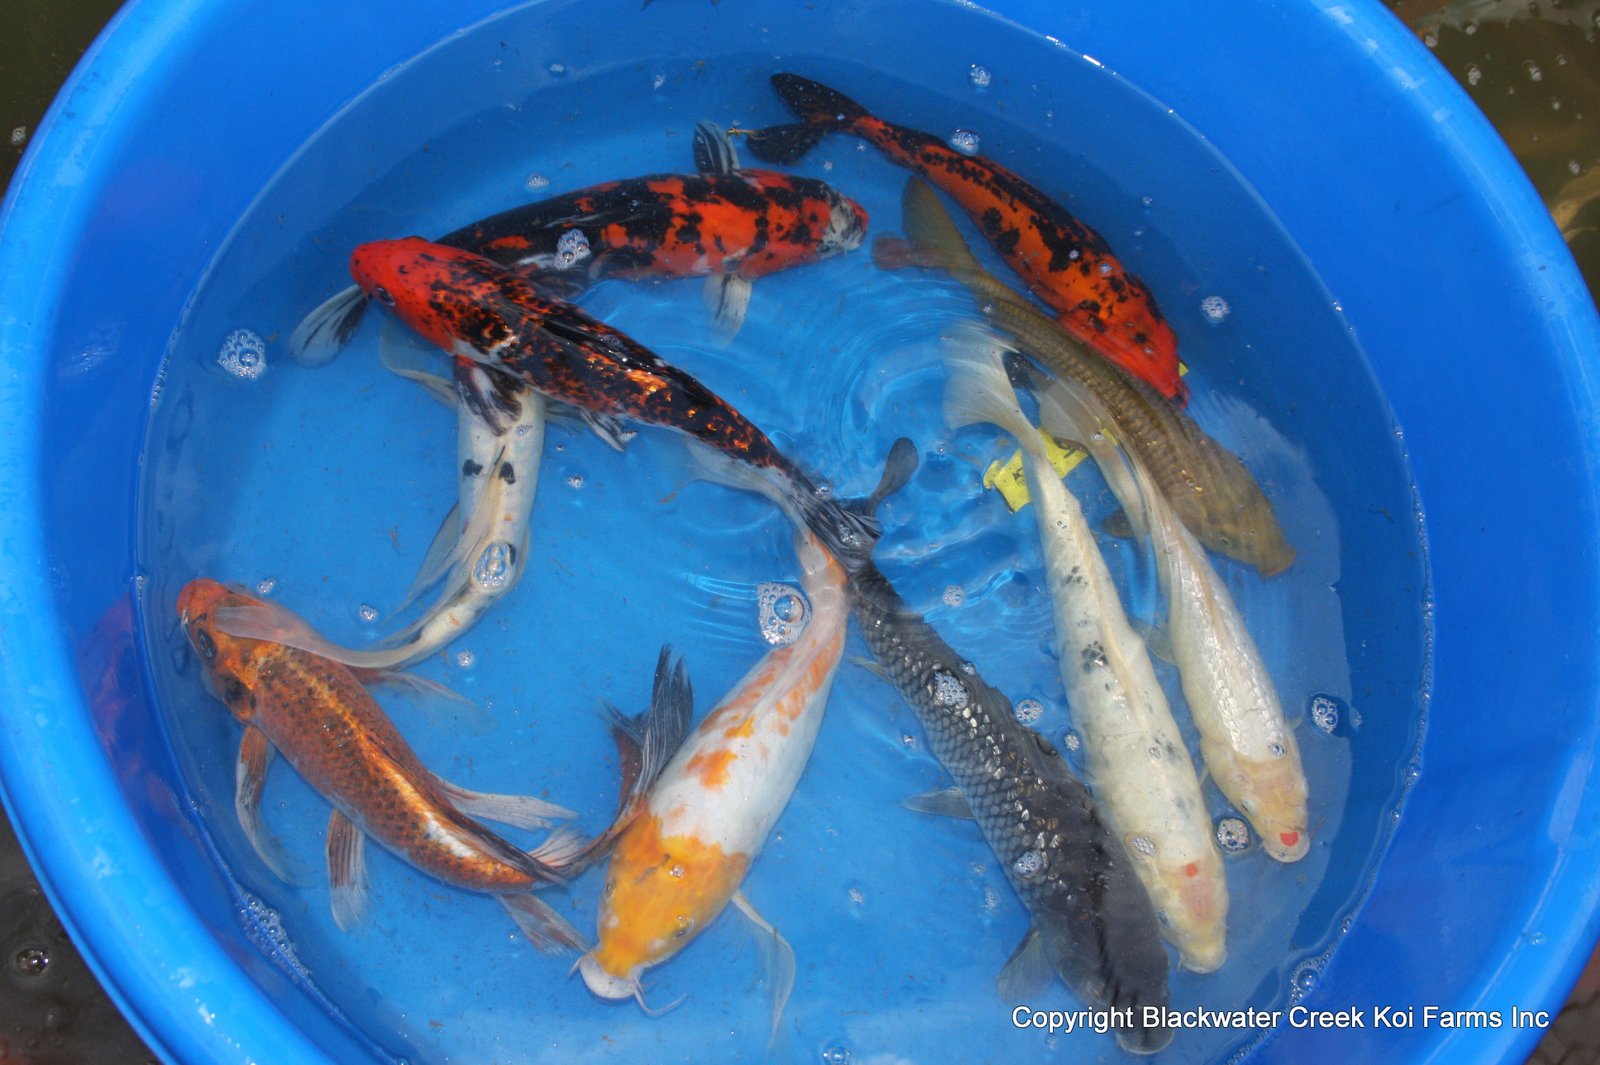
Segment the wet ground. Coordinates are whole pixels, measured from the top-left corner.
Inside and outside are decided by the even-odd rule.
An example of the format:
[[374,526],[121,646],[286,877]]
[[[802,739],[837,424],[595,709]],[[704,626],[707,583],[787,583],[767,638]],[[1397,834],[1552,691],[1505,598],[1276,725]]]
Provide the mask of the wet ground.
[[[1390,5],[1419,34],[1500,130],[1544,198],[1594,292],[1600,290],[1600,0],[1391,0]],[[134,1065],[155,1060],[100,988],[45,899],[8,824],[0,819],[0,1065]],[[0,184],[7,183],[52,96],[90,40],[119,5],[111,0],[6,0],[0,7]],[[1600,954],[1596,955],[1579,981],[1569,1005],[1540,1046],[1529,1065],[1587,1065],[1600,1060]]]

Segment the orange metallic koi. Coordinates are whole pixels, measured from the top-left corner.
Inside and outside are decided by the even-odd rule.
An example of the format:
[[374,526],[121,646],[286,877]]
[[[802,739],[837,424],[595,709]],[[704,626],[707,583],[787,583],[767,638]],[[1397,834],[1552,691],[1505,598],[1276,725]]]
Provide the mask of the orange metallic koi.
[[450,353],[515,374],[538,392],[575,406],[606,433],[606,424],[624,416],[679,430],[729,458],[765,473],[769,493],[800,516],[847,568],[867,556],[878,534],[875,521],[821,496],[813,483],[761,430],[690,374],[669,364],[630,337],[561,300],[543,294],[525,278],[482,257],[414,238],[363,244],[352,254],[351,271],[359,286],[426,339]]
[[[305,626],[292,612],[202,577],[184,586],[176,602],[181,622],[200,659],[206,685],[245,726],[237,769],[236,810],[242,829],[265,863],[284,876],[287,865],[262,826],[259,810],[266,772],[274,751],[281,751],[303,778],[334,805],[326,837],[333,916],[342,929],[353,927],[365,913],[366,899],[364,844],[369,835],[411,865],[453,886],[492,895],[503,904],[531,943],[542,950],[585,947],[583,936],[532,891],[560,881],[596,856],[594,844],[583,845],[571,832],[558,831],[537,849],[525,852],[479,823],[480,817],[523,828],[546,827],[552,819],[570,817],[571,812],[533,797],[479,793],[448,783],[428,770],[363,685],[378,675],[272,641],[231,634],[230,615],[277,615],[288,629]],[[687,704],[667,705],[660,679],[666,654],[658,671],[658,703],[628,737],[636,740],[658,725],[680,718],[679,738],[687,722]],[[636,776],[633,785],[648,786],[648,781]]]
[[892,161],[919,174],[956,200],[1009,265],[1025,280],[1030,291],[1057,312],[1061,325],[1105,358],[1146,381],[1168,399],[1186,402],[1187,390],[1179,375],[1176,338],[1146,285],[1120,263],[1101,236],[1025,179],[983,156],[961,154],[932,135],[884,121],[833,89],[793,74],[778,73],[770,79],[780,98],[802,121],[750,133],[750,150],[765,161],[795,162],[828,133],[837,130],[857,134],[884,152]]

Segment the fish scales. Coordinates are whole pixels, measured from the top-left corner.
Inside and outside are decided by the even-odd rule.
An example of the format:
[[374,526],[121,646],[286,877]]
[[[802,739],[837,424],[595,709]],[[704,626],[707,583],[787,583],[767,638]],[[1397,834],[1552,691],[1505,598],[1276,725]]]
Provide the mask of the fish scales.
[[[908,702],[924,728],[932,752],[954,779],[1009,881],[1037,922],[1051,923],[1064,936],[1051,959],[1064,981],[1087,1002],[1120,1008],[1167,1004],[1167,957],[1160,943],[1157,916],[1120,841],[1111,835],[1086,788],[1071,775],[1057,751],[1040,734],[1017,721],[1009,700],[985,681],[920,615],[911,610],[875,565],[869,562],[850,581],[851,604],[868,646],[885,675]],[[1133,1036],[1151,1051],[1165,1039],[1162,1031]]]

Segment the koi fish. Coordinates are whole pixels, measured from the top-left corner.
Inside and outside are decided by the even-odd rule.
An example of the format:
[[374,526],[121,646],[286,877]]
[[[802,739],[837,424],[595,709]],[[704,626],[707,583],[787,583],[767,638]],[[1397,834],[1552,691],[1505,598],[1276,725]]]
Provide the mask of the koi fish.
[[1256,567],[1266,577],[1291,566],[1295,556],[1260,485],[1238,457],[1221,446],[1181,410],[1166,402],[1142,381],[1090,355],[1077,338],[1031,306],[979,264],[932,189],[913,178],[906,185],[903,203],[907,240],[881,235],[873,246],[874,262],[885,270],[911,266],[939,269],[951,275],[973,294],[986,317],[1028,355],[1044,364],[1056,378],[1074,381],[1090,391],[1111,414],[1113,433],[1141,460],[1182,521],[1206,547]]
[[534,390],[573,406],[604,436],[617,437],[617,418],[624,416],[682,431],[707,446],[757,470],[847,570],[869,551],[877,536],[876,521],[822,496],[807,475],[739,412],[688,373],[669,364],[630,337],[562,301],[542,295],[530,281],[482,257],[415,238],[362,244],[352,255],[351,270],[358,284],[420,335],[450,353],[517,376]]
[[[368,835],[415,867],[454,886],[495,896],[531,943],[541,950],[587,949],[583,935],[532,892],[576,873],[599,852],[596,842],[584,844],[568,831],[558,831],[536,849],[524,851],[482,825],[478,817],[522,828],[544,827],[572,812],[533,797],[478,793],[450,783],[428,771],[363,685],[378,678],[370,671],[353,671],[337,662],[279,644],[231,635],[225,623],[230,612],[259,611],[292,616],[287,610],[201,577],[184,586],[176,601],[182,625],[200,659],[206,686],[245,725],[236,774],[236,811],[242,829],[265,863],[282,876],[287,867],[262,826],[259,803],[273,751],[281,751],[303,778],[332,803],[326,847],[334,922],[346,931],[362,919],[367,905],[364,847]],[[624,778],[624,810],[648,787],[655,767],[642,752],[676,745],[687,728],[689,694],[680,667],[674,674],[665,648],[658,664],[654,702],[642,721],[613,725],[625,765],[637,768]]]
[[1039,436],[1022,412],[1002,364],[1000,346],[971,324],[946,339],[944,355],[949,376],[945,397],[946,421],[953,427],[981,422],[995,423],[1018,440],[1041,535],[1054,614],[1061,677],[1083,742],[1090,782],[1104,809],[1109,826],[1121,838],[1162,922],[1164,935],[1178,948],[1182,965],[1195,972],[1213,972],[1226,958],[1227,885],[1196,771],[1140,636],[1131,627],[1111,576],[1079,504],[1050,467]]
[[974,819],[1032,920],[1029,931],[1000,974],[999,989],[1006,1001],[1021,1002],[1041,988],[1053,970],[1085,1004],[1116,1009],[1130,1021],[1117,1030],[1118,1043],[1133,1053],[1156,1053],[1172,1040],[1170,1027],[1145,1025],[1143,1006],[1166,1006],[1168,958],[1161,944],[1156,914],[1119,836],[1113,833],[1084,786],[1074,778],[1056,748],[1042,735],[1017,721],[1010,701],[985,681],[920,615],[911,610],[870,559],[847,584],[852,608],[879,671],[906,700],[922,724],[932,750],[957,787],[909,802],[915,810]]
[[1070,381],[1049,381],[1039,393],[1040,409],[1084,442],[1137,530],[1148,530],[1159,578],[1169,608],[1166,629],[1185,696],[1201,740],[1201,753],[1212,778],[1226,798],[1250,820],[1269,856],[1281,862],[1298,861],[1309,849],[1308,787],[1298,746],[1265,663],[1226,586],[1209,563],[1201,546],[1180,522],[1138,458],[1120,449],[1099,429],[1111,421],[1094,396]]
[[960,204],[1033,294],[1056,311],[1060,324],[1099,355],[1140,378],[1165,397],[1183,404],[1188,390],[1178,373],[1177,340],[1146,284],[1122,265],[1103,238],[1053,199],[1016,174],[983,156],[960,154],[935,136],[882,120],[837,91],[794,74],[777,73],[770,80],[781,100],[801,119],[801,123],[771,127],[748,134],[751,152],[767,162],[794,163],[830,131],[845,131],[864,138],[894,162],[931,181]]
[[[808,608],[796,641],[768,653],[703,720],[660,776],[636,818],[621,833],[611,859],[598,920],[597,944],[577,965],[592,993],[607,999],[633,998],[645,1009],[639,977],[644,970],[667,961],[716,919],[731,900],[758,932],[771,992],[774,1036],[794,980],[794,954],[786,941],[750,904],[739,887],[790,798],[812,750],[843,649],[849,611],[845,571],[810,531],[797,523],[793,537]],[[896,448],[877,487],[863,505],[870,508],[903,485],[914,469],[914,455]],[[707,463],[701,471],[713,479],[759,491],[765,487],[749,478],[747,467]]]
[[[779,270],[821,260],[860,246],[869,218],[858,204],[820,180],[742,167],[724,132],[709,121],[699,123],[694,133],[695,174],[661,174],[607,183],[514,208],[449,232],[436,242],[469,251],[526,274],[543,288],[570,294],[597,280],[706,277],[705,299],[723,335],[731,338],[743,322],[754,280]],[[312,365],[328,362],[348,341],[365,312],[368,297],[356,286],[340,292],[309,313],[290,337],[290,349],[298,361]]]

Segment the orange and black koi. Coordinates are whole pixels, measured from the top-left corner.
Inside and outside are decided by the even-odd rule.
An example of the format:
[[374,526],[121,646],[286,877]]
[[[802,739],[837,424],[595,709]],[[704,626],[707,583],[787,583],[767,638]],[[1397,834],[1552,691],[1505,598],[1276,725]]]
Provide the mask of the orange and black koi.
[[[569,296],[598,280],[707,277],[707,302],[728,334],[741,324],[752,281],[776,271],[820,260],[861,246],[869,219],[861,206],[820,180],[757,169],[742,169],[722,130],[704,121],[695,130],[696,173],[656,175],[606,183],[505,211],[447,233],[437,243],[469,251],[523,273],[545,290]],[[301,363],[325,363],[348,341],[366,309],[366,297],[354,287],[338,294],[309,314],[292,335],[289,346]]]
[[809,478],[756,426],[690,374],[669,364],[630,337],[561,300],[544,295],[528,279],[481,256],[414,238],[363,244],[352,253],[351,272],[360,287],[426,339],[458,358],[466,358],[514,374],[538,392],[576,407],[603,436],[614,431],[615,420],[625,417],[682,431],[726,457],[762,472],[768,494],[810,528],[847,570],[868,556],[878,534],[875,520],[823,496]]
[[857,134],[884,152],[893,162],[917,172],[957,201],[1009,265],[1025,280],[1030,291],[1056,311],[1063,326],[1104,357],[1146,381],[1169,399],[1185,402],[1188,391],[1179,376],[1176,338],[1146,285],[1120,263],[1102,237],[1028,181],[987,158],[962,154],[932,135],[884,121],[833,89],[793,74],[778,73],[770,79],[781,100],[803,121],[756,131],[748,135],[751,152],[768,162],[791,163],[806,153],[827,133],[838,130]]

